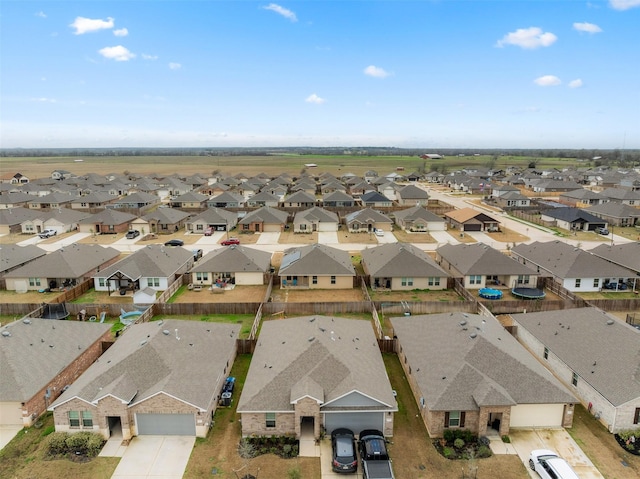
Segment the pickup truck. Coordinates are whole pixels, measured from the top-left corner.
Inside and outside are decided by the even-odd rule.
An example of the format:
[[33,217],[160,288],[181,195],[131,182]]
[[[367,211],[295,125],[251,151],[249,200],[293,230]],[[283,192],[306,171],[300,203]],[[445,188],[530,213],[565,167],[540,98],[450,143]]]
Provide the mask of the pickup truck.
[[46,229],[41,232],[37,235],[42,239],[45,239],[50,237],[53,236],[57,235],[57,231],[54,229]]
[[364,479],[394,479],[391,463],[386,446],[386,441],[382,432],[377,430],[362,430],[359,436],[359,448],[362,465]]

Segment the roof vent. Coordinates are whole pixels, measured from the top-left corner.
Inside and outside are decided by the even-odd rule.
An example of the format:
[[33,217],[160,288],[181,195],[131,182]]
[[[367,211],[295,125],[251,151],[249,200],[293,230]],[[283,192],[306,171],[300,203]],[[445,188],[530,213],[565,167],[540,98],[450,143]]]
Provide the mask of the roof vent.
[[144,346],[147,342],[146,338],[145,340],[143,340],[140,342],[140,346]]
[[465,326],[467,324],[466,320],[463,320],[458,323],[462,326]]
[[610,319],[608,320],[607,320],[606,324],[608,325],[612,325],[614,324],[614,320]]
[[161,332],[165,335],[169,335],[170,333],[170,331],[166,329]]
[[11,333],[9,331],[5,330],[3,331],[2,332],[2,336],[6,337],[10,337],[11,335]]
[[31,320],[28,318],[24,318],[22,322],[25,324],[31,324]]
[[312,336],[308,338],[308,341],[311,342],[315,340],[315,338],[316,337]]
[[477,336],[477,332],[472,332],[469,337],[472,339],[476,338]]

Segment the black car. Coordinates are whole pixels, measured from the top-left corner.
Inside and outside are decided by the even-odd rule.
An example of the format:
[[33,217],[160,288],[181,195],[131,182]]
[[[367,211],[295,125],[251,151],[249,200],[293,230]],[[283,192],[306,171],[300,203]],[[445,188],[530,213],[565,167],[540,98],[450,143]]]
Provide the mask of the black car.
[[333,431],[331,435],[332,447],[332,469],[334,472],[353,473],[357,471],[357,459],[354,433],[350,429],[344,428],[338,428]]
[[164,243],[165,246],[182,246],[184,245],[184,241],[179,239],[172,239]]

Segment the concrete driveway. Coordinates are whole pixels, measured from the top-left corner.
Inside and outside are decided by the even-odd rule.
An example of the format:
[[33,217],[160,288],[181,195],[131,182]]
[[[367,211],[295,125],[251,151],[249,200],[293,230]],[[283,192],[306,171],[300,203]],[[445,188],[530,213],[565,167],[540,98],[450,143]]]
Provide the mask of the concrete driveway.
[[376,235],[377,242],[380,244],[395,243],[399,242],[393,233],[385,230],[383,236],[380,236]]
[[[581,479],[603,479],[603,477],[587,456],[583,452],[566,430],[562,429],[536,429],[532,430],[514,430],[510,431],[511,444],[510,444],[525,465],[531,477],[535,479],[539,479],[539,476],[529,468],[529,456],[531,451],[537,449],[549,449],[556,452],[569,463]],[[507,445],[507,452],[509,452],[509,445]]]
[[179,436],[137,436],[132,439],[113,474],[111,479],[181,479],[183,475],[195,442],[195,437]]
[[318,243],[321,244],[335,244],[339,243],[338,237],[338,233],[336,232],[330,232],[326,231],[328,232],[318,232]]
[[349,474],[333,472],[331,465],[332,461],[332,451],[330,438],[326,437],[320,442],[321,479],[335,479],[358,478],[363,478],[360,462],[358,465],[358,469],[357,473]]
[[0,428],[0,450],[2,450],[6,444],[8,444],[24,426],[18,425],[2,425]]
[[268,244],[278,244],[278,241],[280,236],[280,232],[263,232],[259,234],[259,237],[256,243],[257,244],[261,245]]

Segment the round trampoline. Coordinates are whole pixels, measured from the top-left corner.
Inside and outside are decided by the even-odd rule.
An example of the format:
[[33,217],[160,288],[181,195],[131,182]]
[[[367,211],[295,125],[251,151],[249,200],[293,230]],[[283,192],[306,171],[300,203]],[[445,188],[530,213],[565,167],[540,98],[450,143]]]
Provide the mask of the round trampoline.
[[51,303],[47,303],[43,305],[42,319],[50,319],[59,320],[66,319],[70,314],[66,308],[66,304],[64,303],[55,304]]
[[490,288],[483,288],[479,290],[479,295],[481,298],[493,300],[501,299],[503,295],[502,291],[496,289]]
[[546,295],[544,291],[537,288],[532,288],[521,287],[512,289],[512,294],[517,297],[521,299],[543,299]]

